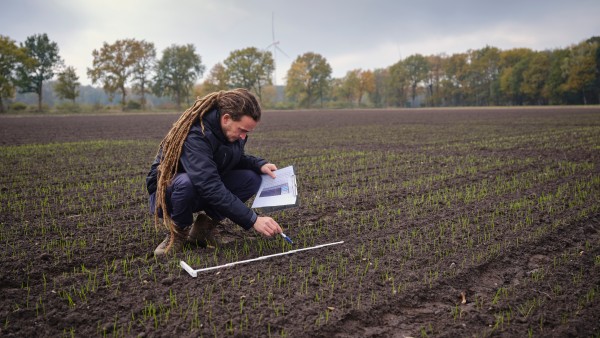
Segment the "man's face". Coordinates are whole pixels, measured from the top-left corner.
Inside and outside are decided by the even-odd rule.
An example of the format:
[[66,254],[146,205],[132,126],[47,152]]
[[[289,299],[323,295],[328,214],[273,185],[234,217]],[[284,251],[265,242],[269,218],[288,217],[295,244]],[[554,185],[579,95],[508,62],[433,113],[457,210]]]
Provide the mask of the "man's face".
[[256,126],[257,126],[257,122],[250,117],[245,115],[238,121],[234,121],[230,114],[225,114],[221,116],[221,127],[225,135],[229,142],[234,142],[240,139],[245,140],[249,132],[253,131]]

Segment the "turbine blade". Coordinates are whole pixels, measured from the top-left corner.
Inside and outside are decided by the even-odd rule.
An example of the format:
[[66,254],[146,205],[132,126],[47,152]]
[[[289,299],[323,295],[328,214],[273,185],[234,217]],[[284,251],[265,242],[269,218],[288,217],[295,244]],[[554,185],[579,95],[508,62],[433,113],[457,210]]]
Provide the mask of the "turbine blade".
[[275,44],[275,48],[285,55],[285,56],[289,58],[289,56],[280,48],[276,45]]

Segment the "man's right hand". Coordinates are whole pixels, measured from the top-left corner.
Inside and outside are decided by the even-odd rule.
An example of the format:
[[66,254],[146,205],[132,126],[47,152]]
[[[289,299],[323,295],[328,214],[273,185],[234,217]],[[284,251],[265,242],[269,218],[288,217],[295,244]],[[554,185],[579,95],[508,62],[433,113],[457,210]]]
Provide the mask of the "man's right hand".
[[283,232],[281,228],[277,222],[270,217],[261,217],[259,216],[253,226],[255,230],[265,236],[269,237]]

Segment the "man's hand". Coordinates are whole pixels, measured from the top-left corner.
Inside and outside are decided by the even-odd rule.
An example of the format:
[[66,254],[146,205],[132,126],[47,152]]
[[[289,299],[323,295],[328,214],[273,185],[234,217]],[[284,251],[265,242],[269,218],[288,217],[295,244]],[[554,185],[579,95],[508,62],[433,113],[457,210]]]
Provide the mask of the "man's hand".
[[278,234],[283,232],[281,228],[277,222],[270,217],[261,217],[259,216],[253,226],[256,231],[268,237]]
[[277,168],[274,164],[270,163],[265,163],[260,169],[263,174],[266,174],[273,178],[277,177],[276,176],[274,172],[275,170],[276,172]]

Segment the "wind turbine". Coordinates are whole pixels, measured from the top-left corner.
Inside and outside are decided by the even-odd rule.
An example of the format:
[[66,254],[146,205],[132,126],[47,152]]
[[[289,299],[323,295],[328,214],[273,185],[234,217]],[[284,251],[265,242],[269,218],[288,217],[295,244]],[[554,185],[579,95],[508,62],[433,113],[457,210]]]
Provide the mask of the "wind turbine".
[[277,64],[276,59],[277,50],[287,57],[289,58],[289,57],[279,46],[279,41],[275,39],[274,24],[274,13],[272,13],[272,43],[264,49],[268,49],[272,48],[273,50],[272,55],[273,53],[273,58],[275,65],[274,64],[273,77],[273,84],[275,87],[276,83],[276,66]]

